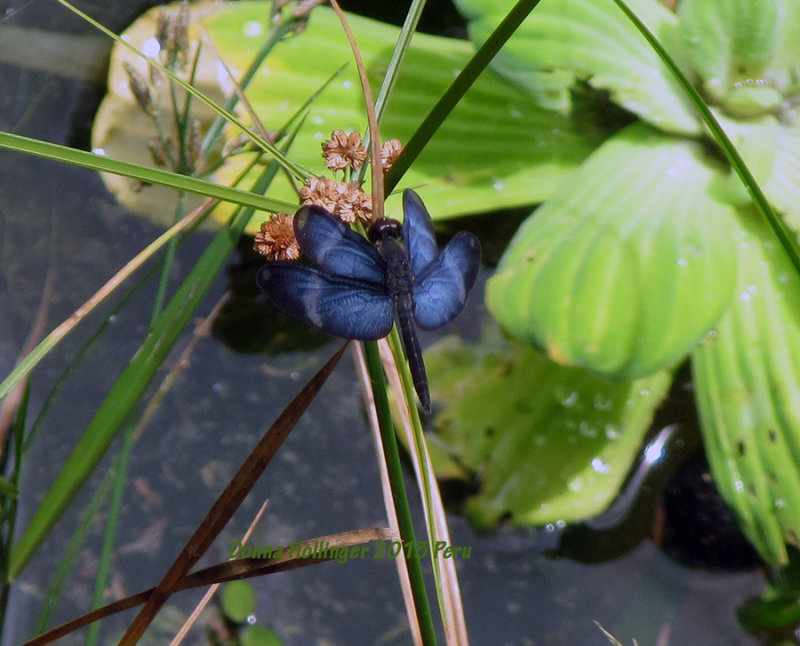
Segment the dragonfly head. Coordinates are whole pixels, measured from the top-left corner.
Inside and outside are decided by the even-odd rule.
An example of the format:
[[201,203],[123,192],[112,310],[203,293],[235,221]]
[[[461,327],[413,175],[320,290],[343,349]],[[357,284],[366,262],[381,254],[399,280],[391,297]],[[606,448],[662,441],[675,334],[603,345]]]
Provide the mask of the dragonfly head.
[[373,244],[380,245],[384,242],[391,240],[402,241],[402,226],[400,222],[396,220],[388,218],[382,218],[371,225],[368,231],[368,235],[370,240]]

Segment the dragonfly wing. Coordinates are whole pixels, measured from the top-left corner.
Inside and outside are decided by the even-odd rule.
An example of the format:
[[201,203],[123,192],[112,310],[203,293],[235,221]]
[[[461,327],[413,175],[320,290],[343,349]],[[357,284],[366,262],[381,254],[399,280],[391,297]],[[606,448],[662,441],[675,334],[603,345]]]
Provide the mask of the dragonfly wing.
[[473,234],[459,231],[442,251],[415,279],[413,292],[414,314],[417,323],[422,329],[431,330],[441,327],[453,319],[464,307],[468,294],[476,279],[480,262],[480,246],[478,240]]
[[349,277],[332,275],[292,262],[272,262],[265,265],[258,271],[257,282],[263,292],[281,309],[332,335],[348,339],[375,340],[386,336],[393,328],[394,304],[383,285]]
[[403,236],[408,250],[411,266],[414,274],[419,275],[428,264],[436,258],[437,250],[434,228],[429,213],[418,195],[413,190],[407,189],[403,193],[404,219],[403,226]]
[[303,253],[321,269],[331,274],[361,279],[377,283],[382,282],[385,271],[385,263],[376,250],[367,240],[322,208],[317,206],[305,206],[298,211],[294,219],[294,231]]

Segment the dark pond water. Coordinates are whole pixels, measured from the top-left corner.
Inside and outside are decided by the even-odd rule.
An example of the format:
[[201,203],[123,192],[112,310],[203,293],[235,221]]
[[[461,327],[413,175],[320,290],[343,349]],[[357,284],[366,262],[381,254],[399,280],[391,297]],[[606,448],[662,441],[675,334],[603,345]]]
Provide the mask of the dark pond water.
[[[588,533],[570,546],[570,557],[551,557],[563,534],[560,529],[506,530],[478,536],[455,514],[450,517],[454,545],[472,546],[471,558],[458,563],[472,644],[600,645],[608,642],[593,623],[595,619],[625,643],[721,646],[756,644],[736,624],[734,611],[747,597],[761,593],[764,583],[759,571],[711,572],[677,563],[644,539],[599,561],[594,543],[601,535]],[[109,593],[110,597],[155,585],[236,468],[282,407],[336,348],[331,342],[313,351],[270,356],[236,353],[211,336],[201,341],[188,366],[134,448]],[[0,152],[0,372],[8,374],[35,320],[49,274],[53,289],[44,296],[48,330],[67,317],[130,258],[162,231],[116,205],[95,173],[8,152]],[[254,542],[272,544],[384,523],[374,452],[358,399],[352,362],[346,358],[210,554],[208,562],[225,559],[228,542],[239,536],[264,498],[272,501]],[[102,70],[109,44],[53,2],[29,0],[0,4],[0,129],[86,148],[91,119],[103,91]],[[52,404],[25,459],[19,526],[24,527],[116,376],[132,357],[146,332],[155,285],[151,279],[121,312],[114,311],[121,297],[112,297],[37,368],[31,385],[31,415],[37,414],[65,368],[103,323],[105,330],[83,355]],[[391,562],[366,560],[322,565],[257,581],[257,620],[274,628],[287,644],[409,644],[402,602]],[[82,512],[110,463],[109,457],[12,589],[3,644],[16,644],[29,636],[47,588]],[[93,524],[53,618],[57,623],[89,609],[104,522],[101,516]],[[82,8],[112,28],[121,29],[149,4],[118,1],[83,3]],[[173,284],[187,272],[211,238],[199,232],[179,249]],[[439,32],[453,27],[451,7],[429,8],[427,28]],[[79,37],[78,46],[63,55],[48,54],[45,45],[64,32]],[[100,643],[111,643],[132,615],[127,614],[103,623]],[[220,276],[198,312],[204,316],[228,288],[227,276]],[[470,316],[482,317],[482,278],[472,298]],[[173,600],[180,610],[191,608],[198,594],[183,594]]]

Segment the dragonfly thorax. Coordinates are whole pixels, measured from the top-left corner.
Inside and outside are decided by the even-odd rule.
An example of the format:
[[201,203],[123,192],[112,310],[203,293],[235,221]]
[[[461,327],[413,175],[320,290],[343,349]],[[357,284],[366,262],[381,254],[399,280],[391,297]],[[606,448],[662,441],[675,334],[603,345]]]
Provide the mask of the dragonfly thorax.
[[381,218],[369,226],[368,234],[370,241],[377,246],[388,240],[402,240],[402,226],[399,221],[389,218]]
[[413,288],[413,275],[409,260],[408,252],[403,240],[402,225],[397,221],[386,217],[372,224],[369,230],[369,237],[388,267],[384,277],[384,283],[389,294],[395,299],[401,296],[410,295]]

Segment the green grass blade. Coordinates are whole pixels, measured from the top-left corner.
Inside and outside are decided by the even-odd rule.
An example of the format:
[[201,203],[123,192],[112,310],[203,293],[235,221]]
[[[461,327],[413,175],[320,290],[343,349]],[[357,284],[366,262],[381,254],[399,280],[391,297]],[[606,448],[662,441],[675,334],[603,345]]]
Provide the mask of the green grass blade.
[[[132,424],[125,431],[122,447],[115,460],[113,491],[107,518],[105,524],[102,546],[94,587],[92,605],[93,609],[102,606],[116,540],[117,530],[120,519],[124,493],[132,449],[135,439],[135,428]],[[85,643],[88,646],[93,646],[98,643],[100,623],[94,623],[88,627]]]
[[[269,54],[274,49],[275,45],[281,41],[283,37],[290,33],[294,26],[294,21],[283,21],[273,27],[267,36],[261,48],[253,58],[245,72],[239,81],[239,85],[242,90],[246,90]],[[207,155],[213,148],[222,135],[227,121],[223,116],[219,115],[209,129],[204,139],[202,146],[203,155]],[[235,91],[230,97],[224,107],[226,112],[232,113],[239,102],[239,96]]]
[[89,503],[83,511],[79,523],[70,540],[60,557],[58,564],[42,601],[36,621],[33,634],[37,635],[45,632],[51,623],[56,604],[64,589],[67,584],[67,579],[76,563],[81,549],[94,521],[111,489],[114,470],[113,468],[104,477],[93,494]]
[[208,247],[177,292],[140,348],[118,380],[114,384],[48,492],[12,553],[10,568],[11,580],[17,577],[91,472],[128,416],[183,329],[232,250],[247,218],[240,217],[238,227],[220,231]]
[[706,125],[731,165],[749,192],[757,208],[768,223],[789,257],[796,271],[800,274],[800,249],[793,235],[775,212],[739,153],[699,93],[656,38],[623,0],[613,0],[617,5],[633,23],[673,74],[681,87],[695,106]]
[[[372,384],[373,394],[390,484],[397,515],[398,526],[403,544],[416,547],[417,543],[406,490],[402,465],[400,459],[394,427],[386,389],[386,381],[376,341],[365,341],[363,345],[365,357]],[[419,557],[412,555],[407,560],[409,579],[423,642],[426,646],[436,645],[436,639],[434,626]]]
[[36,416],[30,425],[23,439],[22,451],[26,453],[30,449],[54,404],[65,388],[75,376],[87,354],[93,349],[94,345],[111,324],[112,320],[125,310],[140,293],[144,286],[150,282],[158,269],[158,265],[154,264],[144,271],[123,297],[114,307],[108,316],[104,318],[88,336],[83,345],[74,352],[49,391],[45,399],[38,408]]
[[2,458],[4,472],[8,468],[7,459],[13,459],[13,469],[4,489],[0,512],[0,634],[4,634],[4,630],[10,592],[9,565],[17,518],[19,485],[22,466],[23,445],[30,398],[30,380],[25,383],[24,390],[16,412],[16,418],[12,424],[11,433],[13,440],[13,445],[7,446]]
[[[417,477],[421,484],[421,492],[427,525],[426,529],[431,545],[442,539],[435,523],[436,514],[434,510],[433,491],[430,480],[431,471],[426,452],[423,447],[425,441],[419,417],[416,411],[415,390],[409,366],[404,356],[399,335],[395,329],[388,339],[393,355],[404,360],[396,362],[402,386],[402,392],[410,402],[409,408],[412,427],[409,442],[408,450],[413,453],[419,466]],[[445,607],[441,573],[432,550],[429,556],[431,564],[440,611],[444,613]],[[443,613],[442,616],[446,624],[446,618]]]
[[[9,579],[15,579],[50,531],[110,444],[167,355],[236,244],[254,211],[247,208],[234,218],[231,226],[223,229],[216,235],[156,322],[141,346],[104,400],[45,497],[12,553],[9,568]],[[257,194],[265,192],[278,172],[279,165],[272,161],[251,190]],[[292,136],[286,144],[287,150],[294,141]],[[40,350],[41,344],[31,354]]]
[[[389,409],[385,378],[376,342],[366,342],[364,346],[364,353],[371,379],[376,412],[380,428],[391,493],[394,501],[397,521],[404,544],[416,545],[413,523],[397,446],[397,440]],[[425,0],[414,0],[408,12],[379,91],[375,105],[377,120],[380,121],[397,81],[404,59],[425,4]],[[407,560],[406,566],[413,598],[417,624],[424,644],[436,644],[432,613],[419,558],[415,557]],[[427,479],[428,471],[424,452],[416,442],[414,448],[419,462],[425,464],[421,494],[429,523],[428,529],[429,544],[433,544],[438,538],[431,487]],[[443,624],[458,623],[458,619],[450,616],[450,605],[443,602],[442,579],[431,549],[431,556],[436,592]],[[400,342],[398,332],[395,328],[389,336],[390,346],[400,373],[406,380],[406,386],[410,383],[410,374]],[[405,395],[410,411],[416,411],[416,397],[413,387],[406,387],[401,393]],[[416,438],[421,439],[421,429],[418,415],[412,414],[419,433]],[[369,131],[363,143],[368,149],[370,142]],[[364,178],[366,165],[360,169],[359,178]],[[385,195],[377,195],[377,199],[385,199]]]
[[220,185],[201,179],[141,165],[26,137],[5,132],[0,132],[0,149],[6,149],[104,172],[125,176],[148,183],[170,187],[180,191],[201,195],[265,211],[295,211],[296,205],[238,189]]
[[128,263],[83,305],[65,321],[43,339],[14,369],[0,385],[0,399],[4,398],[14,387],[20,381],[27,376],[40,361],[81,321],[118,286],[120,282],[138,268],[175,235],[186,227],[189,222],[183,221],[160,236]]
[[380,89],[376,98],[376,112],[379,123],[387,105],[393,89],[396,84],[399,72],[426,3],[425,0],[414,0],[407,14],[398,39],[393,51]]
[[94,468],[114,438],[119,427],[124,422],[192,314],[195,307],[226,259],[234,244],[230,231],[221,231],[208,248],[142,345],[103,402],[42,502],[13,552],[10,565],[10,575],[13,580],[17,577]]
[[[407,14],[399,36],[394,48],[375,101],[375,109],[377,121],[380,124],[384,112],[388,104],[392,91],[396,84],[402,64],[414,34],[425,4],[425,0],[414,0]],[[366,163],[358,171],[357,178],[363,181],[367,170]],[[368,130],[364,138],[363,144],[368,151],[370,144],[370,134]],[[380,196],[383,200],[390,191],[384,187],[385,196]],[[377,160],[373,163],[378,164]]]

